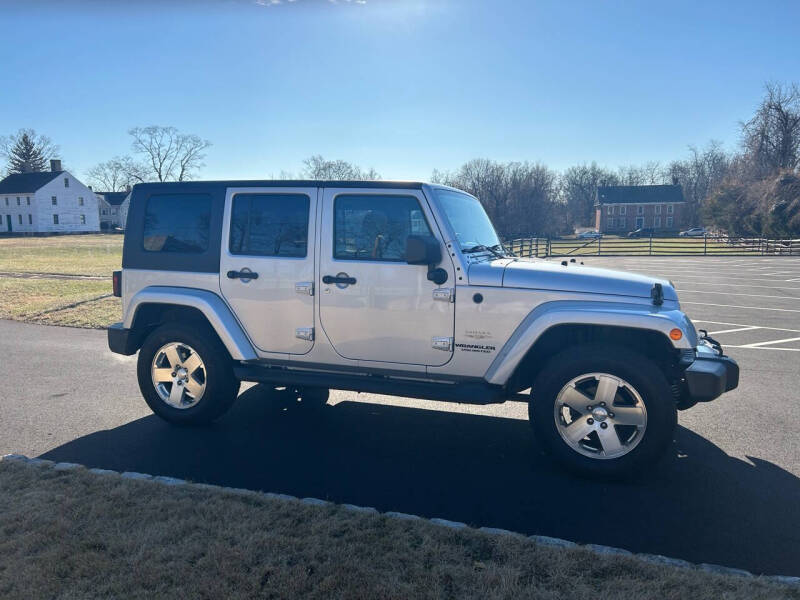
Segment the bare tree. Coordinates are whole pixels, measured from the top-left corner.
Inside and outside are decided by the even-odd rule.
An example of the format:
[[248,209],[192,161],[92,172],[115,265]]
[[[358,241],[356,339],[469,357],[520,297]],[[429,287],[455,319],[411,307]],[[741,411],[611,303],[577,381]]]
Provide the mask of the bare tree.
[[7,174],[45,171],[48,166],[48,159],[59,157],[59,148],[46,136],[39,134],[34,129],[22,128],[17,133],[6,136],[0,137],[0,155],[7,161],[6,170]]
[[109,191],[113,192],[126,190],[130,186],[147,180],[147,167],[135,161],[129,156],[117,156],[108,161],[100,163],[86,171],[88,181],[93,185],[95,190]]
[[326,160],[320,155],[313,155],[303,161],[304,167],[302,173],[305,178],[316,180],[378,180],[382,177],[372,168],[365,170],[347,161],[341,160]]
[[207,140],[202,139],[198,135],[181,133],[177,128],[152,125],[147,127],[135,127],[128,132],[133,138],[132,148],[134,152],[142,156],[143,162],[147,169],[147,179],[158,181],[183,181],[192,179],[198,170],[204,166],[205,150],[212,144]]
[[763,178],[785,170],[794,171],[800,168],[800,86],[795,83],[786,86],[769,82],[765,87],[765,94],[754,116],[748,121],[741,124],[743,137],[742,142],[744,152],[757,178]]
[[618,175],[611,171],[600,167],[594,162],[589,165],[579,165],[568,168],[561,177],[561,192],[565,202],[570,223],[570,227],[592,225],[594,221],[594,207],[596,200],[596,194],[598,186],[619,185]]

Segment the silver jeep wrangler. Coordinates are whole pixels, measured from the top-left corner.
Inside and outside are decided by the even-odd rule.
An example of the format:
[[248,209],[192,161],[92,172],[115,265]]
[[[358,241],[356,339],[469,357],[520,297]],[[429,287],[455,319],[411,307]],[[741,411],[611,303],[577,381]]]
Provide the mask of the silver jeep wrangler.
[[617,476],[645,467],[664,453],[673,436],[677,411],[715,398],[738,385],[738,367],[713,340],[699,334],[680,308],[674,286],[669,281],[559,261],[520,259],[507,254],[478,199],[459,190],[425,183],[337,181],[226,181],[140,184],[133,188],[124,243],[122,271],[114,273],[115,293],[122,297],[124,320],[108,329],[110,350],[127,356],[138,352],[138,380],[144,398],[155,413],[173,424],[207,423],[223,415],[236,399],[241,381],[259,382],[289,391],[302,406],[322,406],[330,388],[463,403],[490,404],[512,399],[526,401],[537,438],[564,465],[583,474]]

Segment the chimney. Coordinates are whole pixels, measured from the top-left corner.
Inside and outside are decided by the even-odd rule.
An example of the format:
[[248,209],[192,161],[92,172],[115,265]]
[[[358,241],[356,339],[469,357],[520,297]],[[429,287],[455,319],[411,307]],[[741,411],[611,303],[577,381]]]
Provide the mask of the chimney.
[[93,191],[92,185],[89,185],[87,186],[90,191]]
[[61,160],[57,159],[51,159],[50,162],[51,171],[54,172],[59,172],[62,170],[61,165]]

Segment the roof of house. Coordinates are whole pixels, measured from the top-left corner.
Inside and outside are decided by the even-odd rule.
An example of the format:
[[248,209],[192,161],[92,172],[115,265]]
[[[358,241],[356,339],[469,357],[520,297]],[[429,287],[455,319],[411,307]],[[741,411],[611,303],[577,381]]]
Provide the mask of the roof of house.
[[34,172],[18,174],[12,174],[0,181],[0,194],[25,193],[35,192],[42,187],[63,173],[65,171],[47,171],[45,172]]
[[125,191],[121,192],[96,192],[96,194],[100,196],[109,204],[113,206],[118,206],[122,204],[129,194],[131,192]]
[[685,201],[683,195],[681,185],[643,185],[641,186],[597,186],[597,204],[612,204],[621,203],[625,204],[654,203],[677,203]]

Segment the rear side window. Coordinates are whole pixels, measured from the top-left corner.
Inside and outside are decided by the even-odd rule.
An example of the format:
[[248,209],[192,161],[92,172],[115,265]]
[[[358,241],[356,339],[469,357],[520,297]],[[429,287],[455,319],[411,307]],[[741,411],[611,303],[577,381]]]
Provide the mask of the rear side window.
[[208,249],[210,229],[211,196],[207,194],[164,194],[150,196],[146,206],[143,239],[143,247],[147,252],[204,253]]
[[236,194],[233,199],[230,230],[229,250],[231,254],[238,255],[287,257],[305,257],[307,253],[308,230],[310,198],[303,194]]
[[334,207],[334,258],[348,260],[374,260],[398,262],[404,262],[406,241],[409,235],[432,235],[417,198],[410,196],[386,195],[340,195],[335,198]]

